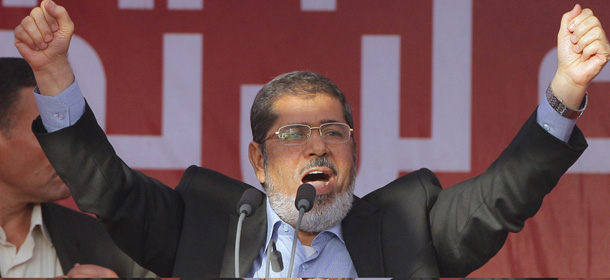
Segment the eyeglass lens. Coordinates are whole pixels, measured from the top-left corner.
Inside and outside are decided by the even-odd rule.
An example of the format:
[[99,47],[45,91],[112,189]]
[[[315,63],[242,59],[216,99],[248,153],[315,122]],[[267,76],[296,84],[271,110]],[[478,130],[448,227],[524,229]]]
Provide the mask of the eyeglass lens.
[[346,124],[330,123],[328,124],[324,124],[319,127],[310,128],[309,126],[300,124],[290,125],[280,128],[279,133],[279,139],[286,145],[298,145],[307,142],[311,134],[311,129],[318,129],[324,142],[332,144],[343,143],[349,140],[350,136],[350,127]]

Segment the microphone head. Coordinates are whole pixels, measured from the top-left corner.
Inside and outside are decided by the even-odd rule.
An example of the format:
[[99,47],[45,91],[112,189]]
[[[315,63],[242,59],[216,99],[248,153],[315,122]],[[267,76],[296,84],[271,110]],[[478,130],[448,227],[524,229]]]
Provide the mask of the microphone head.
[[262,203],[262,196],[261,192],[256,189],[252,188],[248,188],[248,189],[244,191],[237,205],[238,214],[245,213],[246,217],[250,216],[254,213],[256,208]]
[[280,272],[284,269],[283,263],[282,256],[281,252],[277,250],[275,242],[272,240],[270,243],[271,247],[270,248],[270,260],[272,268],[274,272]]
[[304,207],[305,212],[306,212],[310,211],[313,207],[316,194],[316,192],[315,188],[310,184],[306,183],[301,185],[300,185],[297,191],[297,193],[295,201],[295,207],[299,210]]

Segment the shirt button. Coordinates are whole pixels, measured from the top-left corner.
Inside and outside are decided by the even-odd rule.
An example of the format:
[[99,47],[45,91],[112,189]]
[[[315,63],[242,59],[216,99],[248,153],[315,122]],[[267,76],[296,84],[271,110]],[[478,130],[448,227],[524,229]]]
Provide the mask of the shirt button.
[[548,124],[544,123],[546,124],[543,124],[543,128],[547,131],[550,131],[551,129],[551,128]]
[[307,270],[308,268],[308,264],[302,264],[302,268],[303,270]]
[[283,225],[283,228],[284,232],[288,232],[289,230],[288,226],[287,225]]
[[54,113],[53,116],[60,120],[62,120],[66,117],[62,114],[58,113]]

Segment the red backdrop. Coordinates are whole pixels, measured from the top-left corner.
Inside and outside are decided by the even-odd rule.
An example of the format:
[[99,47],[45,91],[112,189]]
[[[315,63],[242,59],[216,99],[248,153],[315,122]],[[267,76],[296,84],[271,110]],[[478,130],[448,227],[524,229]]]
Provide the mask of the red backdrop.
[[[452,126],[441,120],[438,125],[467,142],[454,150],[466,151],[454,165],[448,167],[437,162],[452,158],[450,153],[425,166],[434,169],[445,187],[483,172],[505,147],[538,103],[540,85],[548,84],[554,72],[543,64],[552,54],[561,15],[571,9],[576,2],[565,0],[526,1],[468,0],[455,1],[303,0],[205,0],[201,1],[157,0],[58,0],[69,12],[75,24],[81,51],[70,55],[79,79],[84,89],[97,88],[103,96],[95,114],[105,116],[106,130],[111,137],[123,137],[140,149],[116,147],[128,163],[142,153],[154,156],[161,150],[136,137],[162,136],[169,127],[192,131],[197,138],[185,137],[194,148],[184,147],[177,154],[195,153],[195,163],[243,180],[253,171],[246,168],[240,153],[249,128],[239,127],[247,112],[241,104],[245,92],[244,85],[261,85],[280,73],[302,69],[312,70],[328,76],[346,93],[354,111],[356,138],[361,141],[365,120],[380,126],[399,123],[401,139],[434,139],[435,116],[433,90],[457,80],[468,87],[460,89],[459,110],[454,114],[468,128],[451,131]],[[511,235],[500,253],[470,277],[508,276],[513,277],[598,277],[610,275],[610,221],[606,218],[610,212],[610,169],[604,161],[610,151],[601,145],[586,152],[591,157],[581,159],[590,163],[564,176],[557,187],[545,200],[539,213],[527,222],[522,233]],[[364,96],[386,99],[383,87],[377,92],[364,90],[368,67],[364,61],[370,55],[363,42],[378,35],[400,43],[389,46],[398,50],[397,69],[387,71],[398,76],[399,104],[400,113],[396,120],[366,119]],[[603,142],[610,137],[610,78],[596,80],[590,87],[590,104],[578,124],[589,139]],[[0,9],[0,56],[15,54],[10,32],[38,1],[3,0]],[[195,102],[189,123],[162,121],[170,114],[162,96],[178,96],[183,89],[168,87],[170,80],[189,74],[198,98],[183,100],[186,104]],[[134,167],[174,187],[187,164],[178,160],[171,166],[163,166],[168,155],[160,155],[146,164],[135,161]],[[610,11],[606,0],[579,2],[592,9],[610,31]],[[413,164],[393,165],[393,176],[412,170],[421,154],[413,154]],[[457,48],[460,55],[454,60],[434,52],[441,48]],[[457,27],[442,34],[435,28],[456,23]],[[376,153],[360,153],[360,162],[374,158]],[[187,44],[167,34],[183,36],[195,44]],[[451,98],[455,93],[447,89],[437,96]],[[372,186],[358,186],[360,195],[368,192]],[[452,142],[446,141],[436,145],[440,150]],[[322,6],[311,9],[306,7],[315,2]],[[455,14],[444,5],[457,6]],[[83,55],[88,49],[97,59]],[[175,8],[180,2],[192,7]],[[395,147],[398,154],[403,148],[397,143]],[[359,173],[373,172],[360,167]],[[91,70],[97,64],[102,72]],[[73,201],[61,202],[73,207]]]

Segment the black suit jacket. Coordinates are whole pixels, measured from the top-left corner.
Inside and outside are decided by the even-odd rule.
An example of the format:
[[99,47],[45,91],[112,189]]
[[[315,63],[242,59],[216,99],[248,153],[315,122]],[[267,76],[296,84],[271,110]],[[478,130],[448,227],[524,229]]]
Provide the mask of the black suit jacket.
[[43,222],[49,234],[65,275],[73,268],[76,263],[85,264],[94,264],[111,269],[122,277],[154,277],[154,275],[139,266],[116,246],[102,225],[95,218],[54,203],[42,203],[41,207]]
[[[443,190],[433,173],[424,169],[406,175],[360,199],[356,198],[352,209],[342,223],[345,242],[359,277],[463,277],[484,264],[502,247],[509,232],[520,231],[526,219],[537,213],[545,195],[554,187],[561,176],[576,160],[588,145],[577,127],[568,144],[551,136],[538,125],[533,114],[509,146],[486,172],[472,179]],[[126,166],[115,153],[88,106],[85,113],[75,125],[53,133],[46,133],[39,118],[34,123],[33,128],[47,156],[61,177],[68,185],[79,207],[83,210],[98,215],[117,244],[140,264],[161,276],[196,277],[233,277],[234,239],[237,219],[236,206],[242,192],[251,186],[208,169],[192,166],[187,169],[175,190]],[[243,227],[240,274],[245,277],[264,241],[266,232],[265,207],[260,207],[253,216],[245,220]]]

